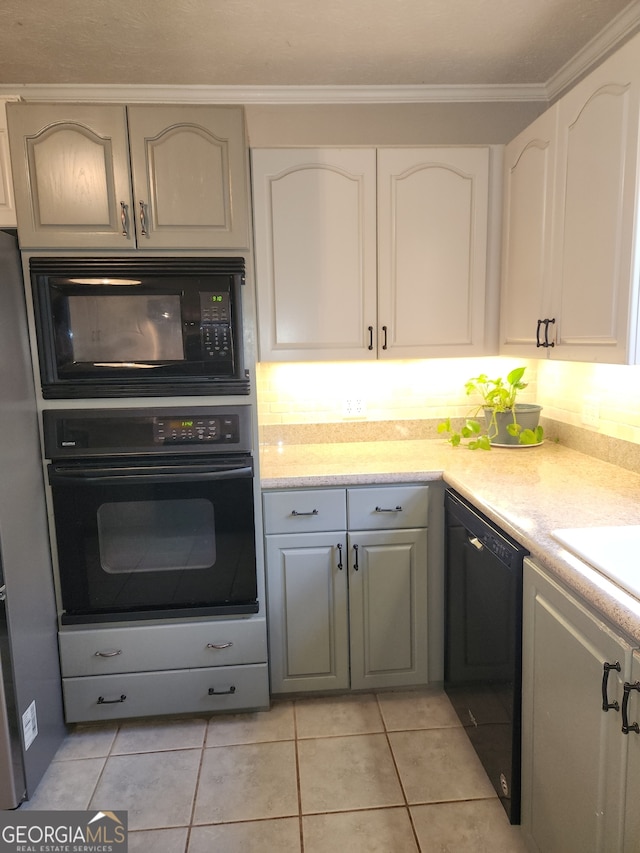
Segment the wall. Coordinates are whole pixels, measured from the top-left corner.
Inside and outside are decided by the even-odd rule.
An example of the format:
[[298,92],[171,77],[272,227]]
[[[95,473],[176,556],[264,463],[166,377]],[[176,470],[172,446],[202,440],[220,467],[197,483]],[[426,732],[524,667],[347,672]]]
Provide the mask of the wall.
[[[295,441],[298,434],[306,441],[358,440],[372,435],[371,425],[376,424],[376,436],[390,438],[436,438],[436,423],[448,416],[461,418],[469,413],[473,400],[466,396],[464,385],[468,379],[483,372],[491,376],[505,375],[512,367],[527,364],[526,378],[529,386],[520,399],[532,402],[536,396],[536,361],[495,358],[374,361],[368,362],[259,364],[257,374],[258,400],[258,416],[263,442]],[[293,430],[294,425],[317,426],[312,430]],[[390,425],[386,431],[380,427],[381,421]],[[359,400],[362,405],[362,412],[355,411]],[[346,400],[351,401],[351,411],[346,410]]]
[[505,102],[382,104],[246,105],[245,110],[250,147],[353,145],[367,146],[386,145],[421,145],[502,144],[511,140],[548,107],[547,103],[539,101]]
[[545,408],[545,415],[563,424],[640,445],[640,366],[629,366],[540,361],[538,365],[538,386],[540,401]]

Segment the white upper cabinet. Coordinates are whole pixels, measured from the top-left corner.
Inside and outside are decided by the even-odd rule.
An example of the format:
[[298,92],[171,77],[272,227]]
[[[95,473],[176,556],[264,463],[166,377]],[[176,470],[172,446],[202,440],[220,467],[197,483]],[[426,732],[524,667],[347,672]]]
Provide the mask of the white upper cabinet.
[[246,152],[243,111],[239,108],[188,106],[96,106],[72,104],[16,104],[7,107],[21,248],[203,248],[241,248],[249,245]]
[[489,157],[488,148],[400,148],[378,150],[378,321],[382,338],[379,348],[379,357],[412,358],[458,356],[480,354],[484,346],[488,219]]
[[375,358],[374,341],[376,318],[376,266],[375,151],[359,149],[259,149],[252,152],[253,198],[261,361],[301,360],[338,360]]
[[546,354],[553,359],[632,364],[638,361],[637,326],[638,279],[637,268],[639,106],[640,102],[640,43],[637,37],[597,68],[507,147],[503,282],[501,314],[501,353],[530,356]]
[[0,99],[0,227],[8,227],[15,228],[17,223],[12,181],[7,124],[6,118],[5,99]]
[[261,361],[442,357],[481,354],[484,350],[489,181],[489,152],[488,148],[398,149],[259,149],[252,152],[253,192]]
[[557,108],[553,107],[541,116],[506,147],[504,161],[504,222],[501,307],[501,350],[506,354],[530,357],[536,352],[537,342],[543,343],[546,329],[542,322],[550,313],[548,303],[551,292],[551,253],[557,124]]

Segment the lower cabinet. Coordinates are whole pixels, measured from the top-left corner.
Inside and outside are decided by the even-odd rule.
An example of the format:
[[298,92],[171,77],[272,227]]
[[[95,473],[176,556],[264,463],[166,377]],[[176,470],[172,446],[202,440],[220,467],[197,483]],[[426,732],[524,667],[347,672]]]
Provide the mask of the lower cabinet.
[[66,722],[75,722],[194,712],[210,712],[266,709],[269,705],[268,671],[265,621],[261,616],[243,619],[218,619],[120,627],[72,628],[60,630],[59,637]]
[[523,685],[522,826],[530,849],[542,853],[612,853],[637,851],[640,835],[637,805],[640,794],[640,734],[622,732],[624,711],[640,718],[637,692],[624,703],[625,689],[640,678],[640,659],[634,655],[631,644],[552,579],[530,559],[526,559],[524,573],[523,652]]
[[624,820],[624,838],[623,853],[637,853],[640,846],[640,809],[638,805],[640,801],[640,653],[634,650],[630,682],[625,683],[625,692],[628,698],[628,702],[623,702],[623,713],[628,730],[628,743],[626,785],[626,802]]
[[343,489],[276,491],[264,494],[271,682],[272,693],[284,693],[407,686],[426,684],[428,675],[427,607],[427,534],[428,486],[400,486]]

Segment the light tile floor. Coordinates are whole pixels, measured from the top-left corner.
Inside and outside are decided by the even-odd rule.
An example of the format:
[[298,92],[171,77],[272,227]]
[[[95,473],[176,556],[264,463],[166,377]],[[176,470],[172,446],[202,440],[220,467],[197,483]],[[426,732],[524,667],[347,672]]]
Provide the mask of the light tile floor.
[[31,800],[22,809],[75,809],[128,810],[130,853],[331,853],[348,848],[349,853],[525,853],[519,828],[511,826],[444,692],[426,690],[275,701],[269,712],[195,718],[170,718],[75,726],[65,740]]

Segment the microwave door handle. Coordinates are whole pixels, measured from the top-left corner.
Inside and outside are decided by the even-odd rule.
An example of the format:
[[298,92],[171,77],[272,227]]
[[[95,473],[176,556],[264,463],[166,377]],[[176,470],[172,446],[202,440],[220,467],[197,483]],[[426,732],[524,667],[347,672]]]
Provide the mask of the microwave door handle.
[[49,475],[49,481],[52,486],[56,483],[75,483],[87,485],[96,484],[105,485],[131,483],[135,481],[147,483],[174,483],[212,482],[227,480],[252,478],[254,474],[251,466],[214,471],[200,471],[183,468],[169,470],[161,468],[157,470],[141,469],[143,470],[123,469],[119,474],[108,468],[78,471],[52,470]]

